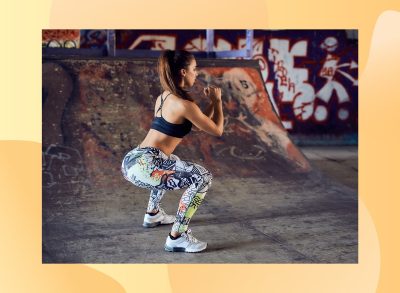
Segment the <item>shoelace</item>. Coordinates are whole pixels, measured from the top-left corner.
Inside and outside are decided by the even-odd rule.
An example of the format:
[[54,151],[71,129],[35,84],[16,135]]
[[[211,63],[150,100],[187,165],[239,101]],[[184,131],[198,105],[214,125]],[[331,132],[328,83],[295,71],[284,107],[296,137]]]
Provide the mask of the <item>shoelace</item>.
[[166,216],[167,215],[163,209],[159,206],[158,210],[157,215],[152,216],[150,217],[155,217],[159,214],[163,215],[161,216]]
[[181,234],[183,235],[187,238],[189,242],[196,243],[199,241],[191,234],[191,229],[189,229],[185,232]]
[[162,209],[161,204],[159,204],[158,209],[158,210],[163,216],[167,215],[163,208]]
[[164,210],[159,206],[159,212],[163,215],[165,215],[166,214]]

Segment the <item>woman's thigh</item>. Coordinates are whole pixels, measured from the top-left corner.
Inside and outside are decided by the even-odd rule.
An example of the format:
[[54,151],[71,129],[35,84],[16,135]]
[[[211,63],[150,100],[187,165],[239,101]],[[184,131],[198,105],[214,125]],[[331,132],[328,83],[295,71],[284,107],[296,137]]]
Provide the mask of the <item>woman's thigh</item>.
[[211,175],[209,171],[200,165],[187,161],[181,160],[175,155],[171,155],[168,159],[162,156],[146,155],[146,154],[136,159],[136,161],[126,172],[126,178],[137,186],[150,189],[155,189],[172,190],[185,188],[191,185],[197,186],[203,184]]

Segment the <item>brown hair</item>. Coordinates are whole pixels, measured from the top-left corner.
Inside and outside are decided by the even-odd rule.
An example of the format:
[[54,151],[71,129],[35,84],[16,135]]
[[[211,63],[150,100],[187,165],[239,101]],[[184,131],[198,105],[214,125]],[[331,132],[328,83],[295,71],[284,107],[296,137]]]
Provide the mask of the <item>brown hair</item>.
[[176,51],[168,50],[164,50],[161,54],[158,60],[158,71],[161,84],[163,89],[169,91],[173,94],[187,100],[194,101],[189,95],[187,91],[177,85],[179,81],[181,77],[180,72],[181,69],[187,69],[194,57],[192,53],[182,50]]

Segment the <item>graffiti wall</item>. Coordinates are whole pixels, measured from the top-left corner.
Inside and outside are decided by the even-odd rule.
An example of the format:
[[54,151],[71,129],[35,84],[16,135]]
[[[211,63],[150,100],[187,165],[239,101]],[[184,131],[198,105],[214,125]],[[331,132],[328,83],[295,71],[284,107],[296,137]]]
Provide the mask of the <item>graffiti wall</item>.
[[[285,128],[292,134],[315,136],[323,138],[335,138],[344,142],[356,143],[358,130],[358,40],[356,31],[336,30],[278,30],[274,31],[254,30],[254,37],[252,58],[259,61],[264,83],[276,111],[280,117]],[[117,49],[142,49],[149,50],[182,49],[193,51],[206,51],[206,30],[159,30],[125,31],[117,31]],[[215,30],[214,35],[214,51],[236,50],[246,48],[245,30]]]
[[80,33],[80,40],[81,48],[102,48],[106,47],[107,37],[107,30],[81,30]]
[[69,48],[79,48],[80,46],[80,30],[43,30],[42,33],[42,47]]
[[[121,173],[121,160],[127,152],[137,146],[147,134],[154,115],[154,102],[162,91],[157,80],[156,60],[130,59],[70,59],[51,60],[43,61],[43,125],[42,154],[43,190],[45,195],[63,194],[65,192],[77,194],[89,188],[117,187],[124,183]],[[190,92],[201,108],[205,109],[209,103],[203,92],[203,88],[210,82],[221,87],[226,96],[223,102],[224,112],[224,137],[215,137],[194,129],[181,143],[180,147],[174,153],[183,158],[198,157],[207,168],[212,169],[215,176],[226,176],[274,178],[294,178],[311,172],[311,165],[289,138],[267,97],[262,78],[256,62],[244,60],[217,61],[201,60],[198,80]]]
[[[357,30],[255,30],[252,48],[252,59],[258,60],[264,84],[276,112],[280,118],[284,127],[294,136],[297,142],[306,141],[325,141],[356,144],[358,136],[358,41]],[[206,50],[206,30],[116,30],[116,49],[145,50],[183,49],[194,52],[201,52]],[[105,48],[107,44],[107,30],[44,30],[42,40],[43,47],[94,48]],[[246,48],[245,30],[214,30],[214,51],[236,50]]]

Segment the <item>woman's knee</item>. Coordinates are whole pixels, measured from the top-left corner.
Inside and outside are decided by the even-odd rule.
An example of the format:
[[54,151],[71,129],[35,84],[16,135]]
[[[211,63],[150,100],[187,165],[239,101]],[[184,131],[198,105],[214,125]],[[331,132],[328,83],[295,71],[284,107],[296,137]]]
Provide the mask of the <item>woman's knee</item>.
[[212,173],[203,167],[202,167],[203,169],[201,174],[202,178],[202,183],[199,189],[200,192],[205,192],[211,187],[213,178]]
[[207,183],[209,187],[210,187],[212,183],[213,177],[212,173],[208,171],[208,172],[205,176],[205,180]]

